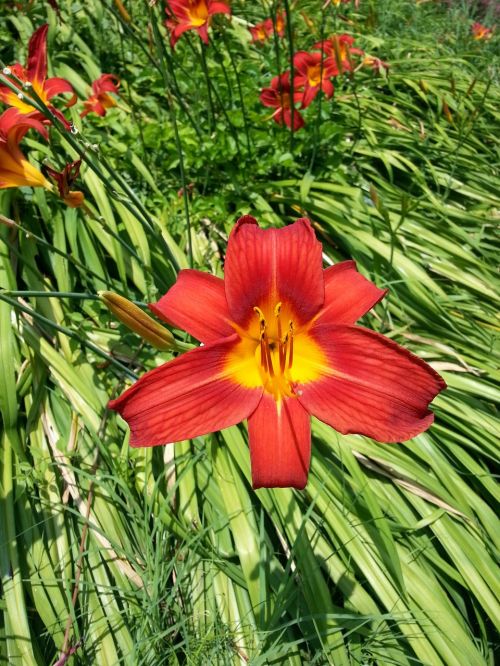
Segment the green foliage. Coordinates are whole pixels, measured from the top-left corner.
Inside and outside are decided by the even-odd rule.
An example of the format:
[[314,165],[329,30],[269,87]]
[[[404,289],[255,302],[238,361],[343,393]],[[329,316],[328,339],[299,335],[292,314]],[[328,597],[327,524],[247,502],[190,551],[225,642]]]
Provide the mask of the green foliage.
[[[79,117],[80,105],[65,111],[79,130],[74,135],[51,128],[49,145],[33,133],[22,143],[31,161],[60,167],[85,152],[81,178],[75,186],[85,192],[87,209],[70,209],[41,189],[0,190],[0,274],[0,404],[2,431],[0,465],[0,664],[54,664],[63,648],[77,647],[68,664],[263,664],[491,665],[499,617],[497,563],[499,532],[494,507],[499,495],[492,472],[498,453],[498,283],[495,266],[499,209],[498,36],[484,43],[471,40],[470,23],[481,17],[466,3],[365,2],[336,8],[312,1],[291,4],[291,40],[250,45],[247,27],[276,11],[275,3],[232,2],[233,21],[216,16],[206,50],[195,32],[185,33],[173,50],[168,46],[161,3],[125,2],[132,20],[126,23],[112,0],[60,1],[61,21],[47,3],[34,0],[24,12],[1,8],[1,63],[25,62],[27,40],[37,26],[50,22],[50,71],[71,81],[82,99],[101,72],[117,74],[122,81],[120,101],[105,117]],[[428,432],[402,445],[383,445],[360,436],[341,436],[314,420],[312,468],[306,491],[251,489],[246,427],[242,426],[155,450],[129,448],[127,427],[105,407],[133,378],[172,357],[152,349],[114,320],[96,294],[109,289],[141,303],[155,300],[174,283],[178,270],[190,265],[221,274],[228,232],[239,215],[251,212],[265,225],[281,225],[305,214],[313,220],[328,262],[353,257],[362,272],[391,293],[363,323],[403,344],[443,373],[449,388],[435,402],[436,422]],[[271,121],[258,92],[288,66],[289,49],[306,49],[334,31],[355,34],[357,46],[391,64],[387,73],[364,69],[338,78],[334,100],[318,99],[304,112],[306,127],[295,134]],[[181,349],[191,346],[184,333],[173,331]]]

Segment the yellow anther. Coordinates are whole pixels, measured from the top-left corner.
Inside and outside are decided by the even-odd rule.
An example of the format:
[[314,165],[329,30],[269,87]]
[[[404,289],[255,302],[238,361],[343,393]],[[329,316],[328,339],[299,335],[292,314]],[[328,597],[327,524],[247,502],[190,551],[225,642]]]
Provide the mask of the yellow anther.
[[282,303],[280,302],[278,302],[274,308],[274,315],[277,317],[281,316],[280,315]]

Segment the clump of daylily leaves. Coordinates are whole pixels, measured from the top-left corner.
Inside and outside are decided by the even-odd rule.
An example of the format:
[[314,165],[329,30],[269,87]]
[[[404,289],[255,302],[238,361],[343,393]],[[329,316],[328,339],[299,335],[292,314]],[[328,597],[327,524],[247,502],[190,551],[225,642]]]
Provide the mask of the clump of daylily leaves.
[[[69,107],[77,103],[77,96],[71,84],[61,77],[47,77],[47,41],[48,25],[44,24],[35,31],[29,40],[27,66],[16,63],[5,68],[2,72],[6,85],[0,85],[0,101],[9,107],[0,116],[0,189],[25,186],[40,187],[55,193],[70,207],[84,206],[83,192],[71,190],[79,175],[81,159],[68,163],[60,172],[45,164],[40,170],[30,163],[20,148],[21,141],[30,129],[39,133],[45,140],[49,139],[48,128],[54,120],[67,130],[71,131],[71,124],[60,109],[54,105],[55,98],[64,94],[72,95],[64,106]],[[116,105],[116,100],[110,93],[118,93],[119,79],[112,74],[104,74],[91,84],[91,94],[83,103],[84,108],[80,114],[81,118],[90,113],[104,116],[108,108]],[[53,120],[36,107],[40,105],[46,106]]]

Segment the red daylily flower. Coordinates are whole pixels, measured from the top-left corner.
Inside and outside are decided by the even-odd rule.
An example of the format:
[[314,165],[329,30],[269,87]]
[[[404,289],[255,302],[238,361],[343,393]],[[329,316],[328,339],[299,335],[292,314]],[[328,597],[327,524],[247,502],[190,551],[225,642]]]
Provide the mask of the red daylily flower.
[[60,173],[50,167],[46,166],[43,168],[49,176],[54,180],[57,186],[60,198],[71,208],[76,208],[82,206],[84,202],[84,196],[82,192],[70,190],[79,175],[82,160],[80,159],[70,163],[68,163]]
[[429,427],[434,418],[427,405],[446,385],[439,375],[426,363],[381,334],[353,325],[386,294],[358,273],[353,261],[346,261],[322,270],[322,249],[307,218],[282,229],[261,230],[253,217],[244,216],[236,223],[228,241],[224,280],[196,270],[182,270],[175,285],[150,309],[167,322],[185,330],[204,344],[149,372],[108,406],[121,414],[131,427],[131,446],[151,446],[192,438],[228,427],[248,418],[248,426],[253,487],[304,487],[307,481],[311,450],[310,419],[311,413],[343,434],[358,433],[385,442],[407,441]]
[[29,162],[19,147],[20,142],[28,130],[32,126],[30,122],[26,122],[22,125],[11,126],[5,119],[6,113],[0,117],[0,189],[25,186],[38,187],[44,187],[50,190],[52,189],[52,185],[40,171]]
[[480,23],[476,21],[471,27],[471,32],[474,40],[488,40],[492,38],[493,34],[493,29],[488,28]]
[[208,29],[213,15],[220,13],[231,15],[230,7],[226,3],[213,0],[168,0],[166,10],[168,18],[166,22],[166,26],[169,30],[171,34],[171,46],[174,47],[180,36],[187,30],[196,30],[205,44],[208,44]]
[[[270,88],[263,88],[260,95],[260,100],[264,106],[277,108],[272,115],[273,119],[279,124],[286,124],[290,129],[292,126],[292,119],[291,106],[294,102],[292,96],[289,78],[291,73],[287,71],[283,74],[277,76],[272,79]],[[293,130],[296,131],[304,126],[304,121],[298,110],[294,109],[293,120]]]
[[106,115],[107,109],[116,106],[118,102],[108,93],[113,93],[118,94],[118,89],[120,85],[120,79],[116,76],[112,74],[101,74],[101,76],[91,84],[93,94],[88,99],[83,102],[85,108],[79,115],[83,117],[90,113],[95,113],[101,117]]
[[269,38],[270,34],[269,29],[268,20],[265,20],[249,28],[252,38],[252,43],[265,43]]
[[249,28],[252,36],[252,42],[254,43],[258,42],[263,43],[269,39],[275,31],[279,37],[283,37],[285,32],[285,22],[286,16],[285,12],[278,12],[276,16],[276,21],[273,25],[273,19],[269,18]]
[[325,58],[323,53],[309,53],[304,51],[300,51],[295,54],[293,62],[295,70],[294,84],[298,88],[303,86],[303,92],[295,93],[295,101],[301,101],[302,108],[308,107],[321,89],[324,92],[327,98],[331,98],[335,90],[330,78],[338,74],[338,70],[335,63],[334,59],[330,57]]
[[334,35],[330,38],[316,43],[314,47],[324,52],[326,56],[333,58],[339,72],[348,71],[352,71],[353,67],[351,54],[363,55],[365,51],[353,46],[355,40],[352,36],[345,34],[339,35]]
[[[18,63],[7,68],[14,75],[25,84],[31,84],[33,90],[50,109],[65,125],[69,125],[62,115],[48,102],[55,96],[62,93],[71,93],[72,97],[66,105],[71,107],[76,101],[76,96],[70,83],[64,79],[57,77],[47,78],[47,40],[48,24],[44,24],[34,32],[30,39],[28,47],[28,59],[27,68]],[[11,119],[16,117],[18,122],[24,125],[27,120],[34,128],[39,121],[48,122],[42,114],[20,96],[6,86],[0,86],[0,101],[17,109],[17,114],[12,114]],[[16,81],[12,83],[23,92]],[[30,90],[25,92],[29,96]]]

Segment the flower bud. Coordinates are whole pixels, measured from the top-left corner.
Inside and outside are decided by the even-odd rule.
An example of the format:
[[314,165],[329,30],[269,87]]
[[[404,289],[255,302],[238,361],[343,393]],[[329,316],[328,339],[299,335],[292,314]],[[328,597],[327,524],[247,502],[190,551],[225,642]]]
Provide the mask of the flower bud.
[[130,329],[136,333],[155,347],[161,350],[165,350],[175,346],[175,341],[173,336],[170,331],[155,321],[136,305],[127,299],[113,292],[107,291],[100,291],[98,294],[101,300],[118,319]]

